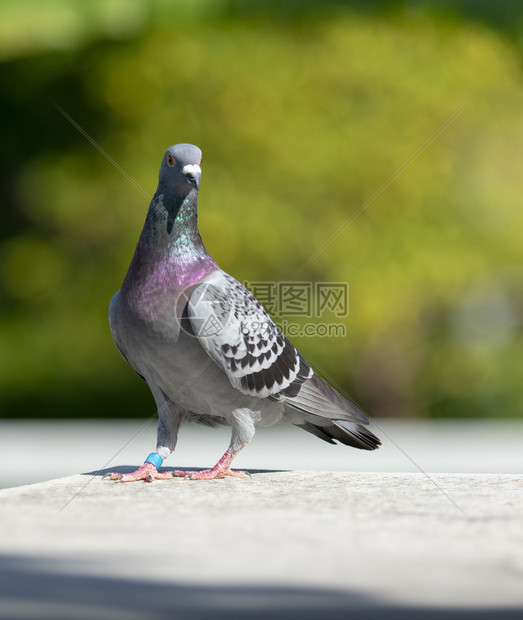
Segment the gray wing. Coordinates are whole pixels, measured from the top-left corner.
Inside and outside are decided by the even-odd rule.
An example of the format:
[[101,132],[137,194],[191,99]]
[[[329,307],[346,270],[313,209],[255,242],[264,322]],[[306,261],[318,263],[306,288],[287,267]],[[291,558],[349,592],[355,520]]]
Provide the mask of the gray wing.
[[187,303],[187,314],[192,330],[202,346],[210,356],[224,371],[232,385],[242,392],[260,398],[282,399],[299,391],[299,385],[313,374],[312,370],[292,344],[286,339],[255,297],[242,285],[223,271],[217,270],[208,275],[192,292]]
[[347,400],[313,371],[293,345],[286,339],[254,296],[243,286],[232,277],[220,270],[216,270],[204,279],[191,293],[186,308],[192,332],[213,360],[222,368],[232,385],[242,392],[257,397],[285,401],[285,411],[292,423],[321,438],[332,443],[338,441],[359,448],[371,450],[379,446],[380,440],[364,427],[369,421],[365,414],[355,405]]

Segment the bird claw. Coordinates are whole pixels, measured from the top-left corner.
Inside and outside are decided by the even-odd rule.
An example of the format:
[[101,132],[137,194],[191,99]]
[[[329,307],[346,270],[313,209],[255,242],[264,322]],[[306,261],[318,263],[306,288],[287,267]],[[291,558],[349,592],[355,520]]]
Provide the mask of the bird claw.
[[173,476],[174,477],[187,479],[187,476],[191,474],[190,473],[189,471],[176,470],[172,472]]
[[184,479],[191,480],[206,480],[221,479],[226,477],[243,478],[251,475],[247,472],[237,470],[223,469],[214,467],[216,468],[210,469],[197,471],[192,473],[188,472]]
[[132,472],[124,474],[116,472],[106,475],[112,480],[122,483],[143,480],[148,483],[152,482],[156,479],[169,479],[173,477],[173,472],[159,472],[153,464],[149,463],[146,463],[136,470]]
[[150,483],[157,479],[170,479],[174,477],[183,478],[187,480],[208,480],[219,479],[227,477],[239,478],[252,477],[249,472],[238,470],[231,470],[230,465],[234,457],[240,450],[232,452],[228,450],[213,468],[196,471],[179,470],[163,472],[159,472],[154,464],[148,461],[134,471],[129,473],[123,474],[116,472],[109,474],[110,479],[119,482],[128,482],[140,480]]
[[182,477],[188,480],[206,480],[219,479],[227,477],[243,478],[251,475],[247,472],[239,470],[231,470],[230,465],[239,450],[232,451],[229,449],[212,469],[206,469],[193,472],[176,470],[173,474],[178,477]]

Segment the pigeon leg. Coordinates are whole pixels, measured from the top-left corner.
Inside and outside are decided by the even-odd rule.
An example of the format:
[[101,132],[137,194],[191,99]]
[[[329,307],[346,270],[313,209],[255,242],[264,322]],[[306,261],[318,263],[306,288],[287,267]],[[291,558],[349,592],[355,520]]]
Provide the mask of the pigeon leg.
[[122,482],[129,482],[143,480],[147,482],[151,482],[156,479],[171,479],[175,475],[172,471],[164,472],[159,472],[158,469],[161,465],[163,461],[174,449],[176,445],[178,432],[181,419],[180,411],[177,410],[174,404],[168,402],[163,394],[156,386],[152,385],[151,388],[157,404],[158,409],[159,421],[157,432],[157,443],[156,452],[149,455],[144,464],[134,471],[126,474],[115,472],[110,474],[110,479]]
[[235,457],[243,446],[235,452],[231,452],[229,448],[212,469],[201,470],[196,472],[184,471],[178,471],[173,472],[176,477],[184,477],[191,480],[205,480],[221,478],[228,476],[242,478],[248,475],[246,472],[237,470],[231,470],[230,465]]
[[253,419],[253,413],[248,409],[241,408],[233,411],[230,420],[232,427],[232,431],[231,442],[228,449],[213,468],[194,472],[184,471],[174,471],[175,476],[182,477],[193,480],[206,480],[219,478],[223,478],[227,476],[242,478],[246,476],[246,472],[230,469],[230,465],[239,452],[246,446],[254,435],[255,429]]
[[143,480],[147,482],[151,482],[155,479],[168,479],[172,478],[174,474],[172,471],[164,472],[159,472],[154,464],[149,462],[146,462],[135,471],[125,474],[115,472],[111,473],[110,478],[112,480],[117,480],[121,482],[129,482]]

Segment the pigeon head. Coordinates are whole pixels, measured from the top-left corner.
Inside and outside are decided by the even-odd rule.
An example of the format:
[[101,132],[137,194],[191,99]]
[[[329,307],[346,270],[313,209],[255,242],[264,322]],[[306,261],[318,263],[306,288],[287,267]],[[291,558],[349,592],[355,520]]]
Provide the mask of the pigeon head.
[[185,198],[194,188],[198,192],[201,173],[200,165],[202,157],[202,153],[200,149],[194,145],[181,143],[172,146],[165,152],[159,174],[159,185],[169,193]]

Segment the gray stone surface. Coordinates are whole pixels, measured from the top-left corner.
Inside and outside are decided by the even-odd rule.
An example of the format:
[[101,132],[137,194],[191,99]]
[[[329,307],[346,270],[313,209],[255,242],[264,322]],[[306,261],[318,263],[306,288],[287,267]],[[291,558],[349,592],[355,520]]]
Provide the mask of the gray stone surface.
[[182,479],[144,483],[119,484],[99,476],[81,475],[0,491],[0,618],[144,618],[164,616],[179,618],[368,618],[523,618],[523,476],[506,474],[432,474],[432,481],[420,473],[368,473],[285,471],[255,472],[246,480],[187,481]]

